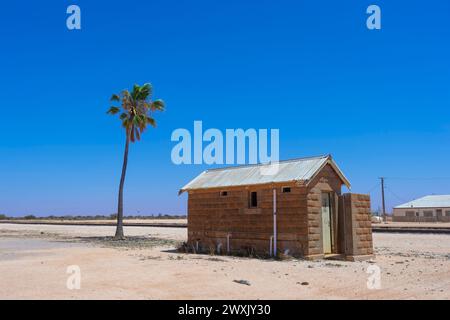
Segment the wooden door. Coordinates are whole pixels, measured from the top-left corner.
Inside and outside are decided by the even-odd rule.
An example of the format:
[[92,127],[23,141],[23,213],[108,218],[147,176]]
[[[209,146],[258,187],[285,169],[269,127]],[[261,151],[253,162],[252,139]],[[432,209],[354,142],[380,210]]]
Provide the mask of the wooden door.
[[331,193],[322,193],[322,230],[323,250],[324,254],[328,254],[332,252],[332,240],[331,219],[331,212],[332,208],[331,201]]

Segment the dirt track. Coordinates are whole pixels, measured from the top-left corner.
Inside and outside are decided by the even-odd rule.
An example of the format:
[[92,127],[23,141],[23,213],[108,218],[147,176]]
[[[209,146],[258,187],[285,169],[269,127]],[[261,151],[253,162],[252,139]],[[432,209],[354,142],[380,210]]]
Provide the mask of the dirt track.
[[[170,228],[131,227],[124,229],[131,239],[127,242],[119,244],[104,238],[113,234],[115,228],[100,226],[91,227],[76,226],[23,225],[0,224],[0,299],[24,298],[29,299],[181,299],[345,299],[450,299],[450,235],[414,234],[374,234],[375,249],[377,256],[373,262],[309,261],[294,260],[288,261],[277,261],[217,256],[174,253],[173,248],[186,237],[186,229]],[[71,265],[78,265],[81,270],[81,290],[70,290],[66,288],[67,268]],[[381,290],[371,290],[367,288],[367,268],[374,264],[381,268]],[[245,280],[251,285],[240,284],[234,281]]]

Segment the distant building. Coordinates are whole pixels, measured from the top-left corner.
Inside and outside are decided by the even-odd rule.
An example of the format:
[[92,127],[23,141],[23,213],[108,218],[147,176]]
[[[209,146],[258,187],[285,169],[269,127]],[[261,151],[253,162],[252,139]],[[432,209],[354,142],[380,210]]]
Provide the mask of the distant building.
[[429,195],[403,204],[395,207],[393,210],[393,221],[402,222],[450,222],[450,195]]
[[250,165],[208,170],[204,172],[181,189],[180,192],[188,192],[188,246],[195,252],[214,252],[227,254],[238,253],[253,253],[257,255],[275,255],[281,253],[313,259],[331,255],[339,255],[349,260],[358,260],[372,257],[373,251],[370,215],[370,195],[349,194],[341,194],[341,185],[351,186],[330,155],[278,162],[278,171],[268,174],[263,174],[270,169],[270,165]]

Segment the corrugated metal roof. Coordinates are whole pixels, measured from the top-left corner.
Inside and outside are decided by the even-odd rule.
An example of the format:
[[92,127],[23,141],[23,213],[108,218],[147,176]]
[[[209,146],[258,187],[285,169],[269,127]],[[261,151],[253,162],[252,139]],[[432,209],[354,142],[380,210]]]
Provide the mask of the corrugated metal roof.
[[450,207],[450,195],[429,195],[406,203],[405,203],[395,207],[396,208],[400,209],[411,208],[441,208]]
[[[207,170],[203,172],[180,190],[180,193],[188,190],[249,185],[254,185],[272,183],[278,183],[294,181],[307,181],[314,177],[327,163],[331,164],[346,185],[351,187],[348,181],[329,155],[326,156],[322,156],[281,161],[273,164],[262,164],[239,166]],[[263,174],[278,164],[278,170],[273,174]]]

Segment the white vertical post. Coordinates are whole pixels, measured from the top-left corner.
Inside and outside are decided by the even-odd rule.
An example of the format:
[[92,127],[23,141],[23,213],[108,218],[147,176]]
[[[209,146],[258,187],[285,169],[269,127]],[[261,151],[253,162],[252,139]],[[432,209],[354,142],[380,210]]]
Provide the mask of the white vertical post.
[[277,216],[276,218],[277,210],[277,201],[276,188],[274,188],[273,191],[273,253],[276,258],[277,254]]

